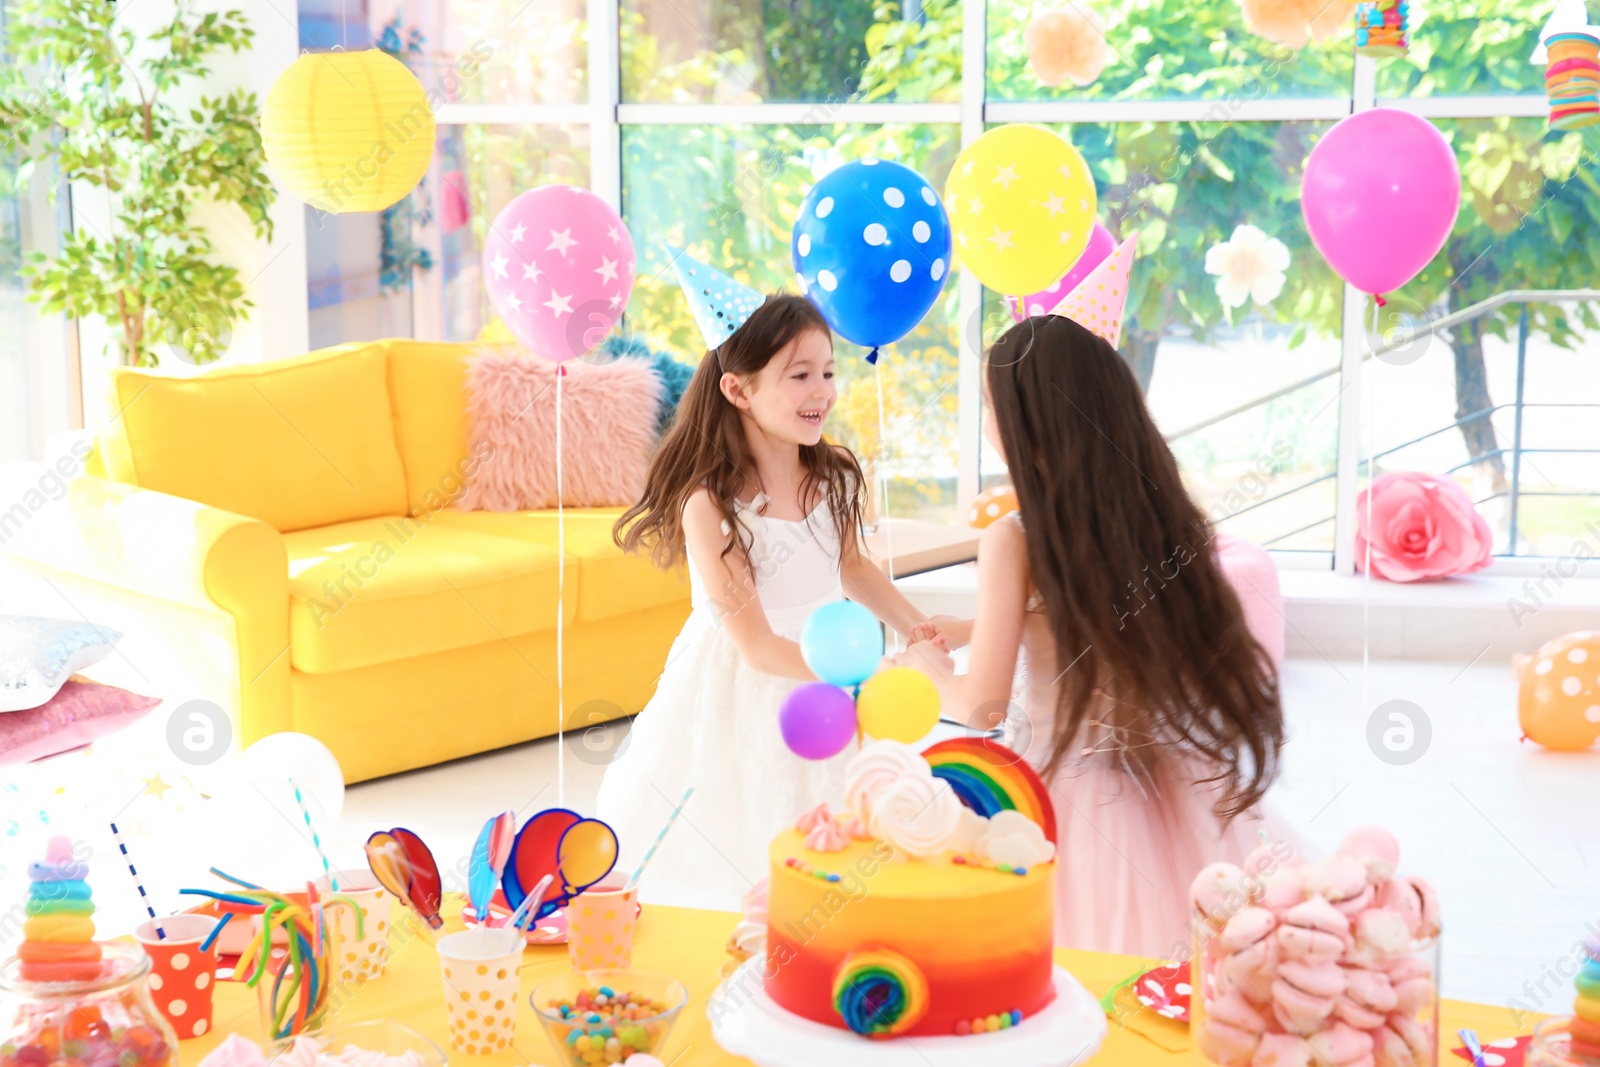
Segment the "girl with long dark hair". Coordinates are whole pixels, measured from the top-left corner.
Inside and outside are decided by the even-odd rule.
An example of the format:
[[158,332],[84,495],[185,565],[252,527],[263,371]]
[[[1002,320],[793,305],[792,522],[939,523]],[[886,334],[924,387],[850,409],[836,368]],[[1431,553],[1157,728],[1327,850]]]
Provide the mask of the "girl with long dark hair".
[[[924,669],[945,687],[945,713],[988,729],[1006,719],[1049,786],[1057,808],[1059,862],[1057,944],[1166,958],[1187,941],[1187,886],[1202,866],[1217,860],[1241,861],[1258,840],[1260,801],[1276,773],[1284,731],[1276,670],[1246,626],[1241,604],[1214,556],[1210,523],[1184,489],[1176,461],[1147,411],[1135,375],[1109,343],[1065,316],[1039,316],[1014,325],[992,348],[987,359],[985,432],[1008,464],[1020,510],[985,529],[979,545],[977,615],[969,622],[936,618],[912,636],[942,635],[951,647],[971,641],[970,673],[953,678],[947,654],[924,642],[911,646],[901,662]],[[1017,710],[1012,703],[1018,658],[1023,665]]]

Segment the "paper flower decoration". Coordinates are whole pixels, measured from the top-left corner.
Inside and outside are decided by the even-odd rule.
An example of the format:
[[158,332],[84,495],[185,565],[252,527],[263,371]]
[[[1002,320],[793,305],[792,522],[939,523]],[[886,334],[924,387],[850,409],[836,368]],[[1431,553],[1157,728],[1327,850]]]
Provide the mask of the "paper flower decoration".
[[1263,307],[1269,304],[1282,292],[1290,259],[1288,250],[1282,241],[1268,235],[1254,225],[1240,224],[1228,240],[1217,244],[1207,251],[1204,266],[1206,273],[1217,276],[1216,291],[1222,302],[1230,308],[1242,307],[1250,298]]
[[1370,556],[1372,574],[1389,581],[1404,582],[1442,578],[1476,571],[1487,567],[1491,560],[1492,536],[1486,521],[1478,514],[1466,492],[1451,478],[1418,472],[1381,474],[1356,500],[1355,562],[1358,570],[1364,569]]
[[1351,17],[1355,4],[1346,0],[1240,0],[1246,27],[1261,37],[1296,49],[1302,48],[1311,40],[1324,41],[1343,28]]
[[1044,12],[1033,19],[1025,31],[1024,40],[1028,50],[1030,67],[1041,83],[1052,88],[1070,81],[1077,86],[1087,86],[1096,81],[1109,61],[1110,50],[1106,40],[1104,20],[1098,13],[1075,6]]

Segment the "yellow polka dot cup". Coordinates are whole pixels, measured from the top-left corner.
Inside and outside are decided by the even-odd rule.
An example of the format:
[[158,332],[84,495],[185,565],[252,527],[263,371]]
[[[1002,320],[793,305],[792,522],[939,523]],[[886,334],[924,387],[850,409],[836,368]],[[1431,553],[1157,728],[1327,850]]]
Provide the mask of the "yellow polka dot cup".
[[603,970],[626,970],[632,966],[631,955],[635,929],[638,922],[637,886],[625,889],[626,875],[614,874],[574,898],[565,907],[570,961],[574,971]]
[[335,894],[349,899],[361,912],[361,933],[358,937],[356,918],[349,908],[335,907],[327,909],[328,921],[337,940],[336,958],[330,962],[334,980],[347,986],[359,985],[381,974],[387,961],[393,896],[370,873],[353,873],[340,875],[338,893],[334,894],[326,878],[317,880],[317,889],[324,900]]
[[511,931],[478,927],[450,934],[440,939],[437,945],[452,1046],[458,1052],[473,1055],[491,1054],[507,1050],[515,1036],[520,967],[524,942]]
[[215,942],[202,953],[199,948],[218,923],[215,917],[193,914],[180,914],[161,919],[159,935],[154,922],[145,922],[134,930],[134,936],[151,960],[151,970],[147,980],[149,990],[157,1008],[172,1026],[180,1040],[202,1036],[211,1029],[213,1017],[213,997],[218,954]]

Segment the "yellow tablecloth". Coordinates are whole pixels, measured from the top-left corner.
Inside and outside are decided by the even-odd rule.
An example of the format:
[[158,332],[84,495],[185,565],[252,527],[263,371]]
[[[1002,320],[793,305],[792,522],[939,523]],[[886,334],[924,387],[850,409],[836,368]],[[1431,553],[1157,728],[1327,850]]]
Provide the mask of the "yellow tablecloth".
[[[396,925],[390,962],[381,978],[344,994],[335,1019],[338,1024],[392,1018],[425,1034],[442,1047],[456,1066],[508,1067],[559,1064],[527,999],[534,987],[568,969],[566,946],[529,947],[524,956],[518,1026],[512,1050],[490,1056],[469,1056],[450,1049],[438,959],[427,936],[406,936],[410,923]],[[731,913],[647,905],[638,927],[634,968],[674,975],[688,988],[691,997],[659,1058],[672,1067],[745,1067],[750,1061],[723,1053],[713,1039],[705,1007],[729,960],[722,948],[739,916]],[[254,993],[234,981],[217,984],[214,1024],[208,1035],[180,1043],[182,1067],[192,1067],[230,1031],[259,1041],[261,1032]],[[1466,1063],[1449,1055],[1459,1028],[1473,1027],[1484,1041],[1530,1032],[1535,1019],[1525,1020],[1528,1029],[1518,1030],[1508,1008],[1446,1000],[1441,1007],[1441,1064]],[[1090,1062],[1091,1067],[1203,1067],[1205,1060],[1196,1052],[1170,1053],[1114,1023],[1101,1050]],[[1134,957],[1058,949],[1055,959],[1098,997],[1148,962]],[[458,902],[447,908],[446,932],[461,928]]]

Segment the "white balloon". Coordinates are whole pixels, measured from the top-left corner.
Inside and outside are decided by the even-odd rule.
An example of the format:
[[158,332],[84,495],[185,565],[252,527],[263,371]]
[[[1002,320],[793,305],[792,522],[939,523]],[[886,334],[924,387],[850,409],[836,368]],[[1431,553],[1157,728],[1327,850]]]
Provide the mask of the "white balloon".
[[244,780],[261,789],[276,806],[280,797],[287,797],[289,810],[298,813],[293,794],[294,786],[298,787],[316,817],[319,809],[323,820],[316,828],[320,834],[327,834],[340,817],[344,799],[344,781],[342,771],[332,752],[318,740],[306,734],[284,732],[268,735],[250,746],[242,753],[239,773]]

